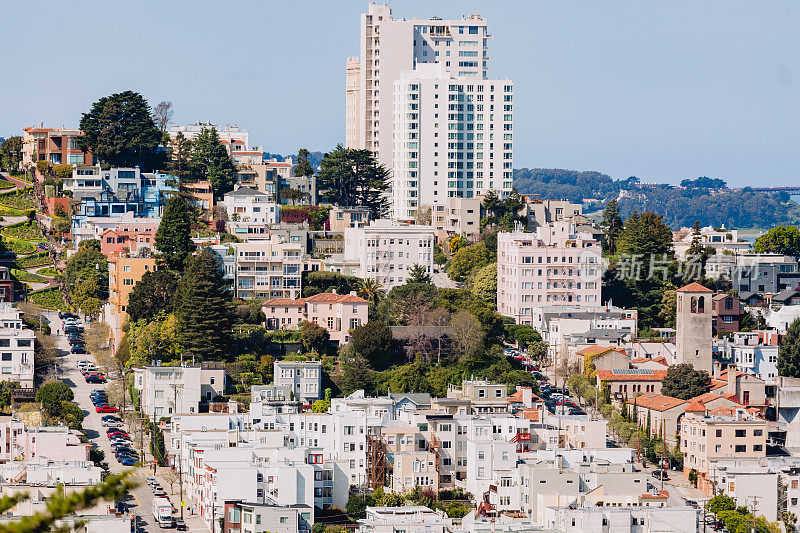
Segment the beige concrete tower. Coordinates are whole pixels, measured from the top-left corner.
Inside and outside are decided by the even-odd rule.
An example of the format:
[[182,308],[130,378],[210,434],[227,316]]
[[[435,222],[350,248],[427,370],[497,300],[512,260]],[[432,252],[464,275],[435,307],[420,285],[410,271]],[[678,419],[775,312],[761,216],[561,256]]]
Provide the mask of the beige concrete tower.
[[677,290],[676,343],[676,364],[689,363],[697,370],[705,370],[712,373],[712,291],[697,283],[692,283]]

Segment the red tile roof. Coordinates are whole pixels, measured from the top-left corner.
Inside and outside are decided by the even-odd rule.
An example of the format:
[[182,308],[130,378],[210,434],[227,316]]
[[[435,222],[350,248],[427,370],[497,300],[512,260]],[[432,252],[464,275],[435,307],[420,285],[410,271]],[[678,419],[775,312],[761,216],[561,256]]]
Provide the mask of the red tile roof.
[[677,292],[712,292],[711,290],[696,282],[694,282],[678,289],[677,288]]
[[[650,370],[649,373],[618,373],[618,370],[597,370],[597,378],[604,381],[662,381],[667,373],[667,369],[663,370]],[[647,369],[640,369],[643,372]]]
[[347,295],[332,293],[319,293],[310,297],[305,298],[306,302],[312,302],[320,303],[318,302],[335,303],[367,303],[367,300],[354,295],[346,294]]
[[693,412],[706,411],[706,407],[702,402],[698,401],[693,401],[683,409],[688,412]]
[[575,353],[578,355],[584,355],[595,356],[605,354],[612,351],[616,351],[624,355],[629,355],[622,349],[617,347],[609,346],[599,346],[595,345],[582,349]]
[[629,404],[639,406],[657,411],[665,411],[687,403],[685,400],[683,400],[655,393],[650,393],[634,398],[628,399]]
[[262,307],[279,306],[304,306],[304,299],[274,298],[262,303]]
[[[514,402],[518,402],[523,400],[523,389],[530,389],[530,387],[522,387],[511,395],[507,397],[509,403]],[[532,394],[532,399],[534,402],[538,402],[542,401],[541,398],[534,394]]]
[[[757,376],[749,374],[745,372],[742,372],[737,370],[736,373],[736,377],[745,376],[751,377],[759,380],[763,381],[762,379]],[[724,370],[719,376],[720,380],[723,380],[727,382],[728,374],[728,370]]]
[[521,411],[517,415],[523,418],[536,422],[540,421],[539,420],[539,411],[536,409],[526,409]]

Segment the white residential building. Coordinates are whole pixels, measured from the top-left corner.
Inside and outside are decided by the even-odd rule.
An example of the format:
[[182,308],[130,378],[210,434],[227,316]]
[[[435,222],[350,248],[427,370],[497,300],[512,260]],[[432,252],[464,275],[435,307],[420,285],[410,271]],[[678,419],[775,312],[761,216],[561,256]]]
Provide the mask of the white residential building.
[[502,232],[498,234],[498,262],[497,307],[500,314],[514,318],[518,324],[532,324],[532,318],[535,308],[551,305],[562,305],[584,307],[599,306],[601,299],[602,265],[601,260],[601,244],[589,233],[576,233],[576,224],[566,221],[559,221],[538,228],[536,233],[512,232]]
[[430,226],[420,226],[412,225],[404,226],[394,225],[387,219],[375,220],[368,226],[360,228],[347,228],[344,233],[345,239],[344,260],[357,260],[360,264],[360,277],[376,279],[386,290],[406,282],[413,267],[420,264],[428,274],[432,274],[434,249],[434,228]]
[[10,303],[0,303],[0,381],[11,381],[19,383],[22,388],[33,388],[34,376],[34,347],[35,335],[32,330],[25,328],[22,321],[22,312]]
[[302,257],[302,245],[298,243],[283,243],[278,236],[273,236],[268,240],[237,243],[230,244],[235,253],[236,273],[236,295],[240,298],[283,298],[296,299],[301,297],[301,276],[303,268]]
[[322,398],[322,366],[320,361],[288,361],[283,360],[274,362],[274,385],[281,387],[287,387],[292,393],[294,397],[308,404],[314,401]]
[[138,367],[134,369],[135,374],[134,387],[139,391],[142,411],[157,420],[161,417],[170,417],[175,414],[199,413],[200,405],[209,403],[215,396],[225,394],[225,366],[209,363],[194,366],[156,366]]
[[582,507],[565,505],[557,507],[548,507],[545,511],[545,521],[543,525],[547,528],[566,533],[602,533],[610,531],[617,533],[660,533],[668,531],[674,533],[695,533],[704,527],[699,525],[699,510],[688,506],[648,506],[640,507],[637,503],[632,506],[618,507],[602,506]]
[[224,194],[224,202],[228,219],[234,222],[245,222],[257,224],[277,224],[280,220],[280,205],[274,202],[270,202],[267,194],[255,189],[243,187]]
[[508,80],[489,80],[457,75],[455,69],[440,64],[418,64],[415,70],[403,72],[394,83],[392,217],[396,220],[412,222],[419,207],[443,202],[447,198],[472,198],[496,190],[502,197],[512,190],[513,152],[513,83]]
[[368,12],[361,15],[360,28],[360,57],[348,59],[346,67],[346,145],[351,148],[368,149],[378,154],[378,162],[392,169],[393,95],[394,82],[405,72],[411,71],[426,63],[440,63],[456,72],[458,76],[478,81],[488,78],[488,24],[480,15],[470,15],[460,20],[424,19],[393,19],[390,6],[370,3]]
[[366,515],[364,519],[359,520],[358,533],[397,533],[401,531],[409,533],[448,533],[453,530],[453,520],[440,510],[434,511],[427,507],[414,505],[412,506],[382,507],[367,507],[365,513]]

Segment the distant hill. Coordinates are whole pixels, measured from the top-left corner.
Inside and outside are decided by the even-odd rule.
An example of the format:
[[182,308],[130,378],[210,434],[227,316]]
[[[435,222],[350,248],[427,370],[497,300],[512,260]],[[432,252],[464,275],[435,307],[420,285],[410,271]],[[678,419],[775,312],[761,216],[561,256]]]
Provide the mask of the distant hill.
[[531,169],[523,168],[514,170],[514,185],[520,193],[534,193],[543,198],[565,199],[578,203],[588,200],[600,200],[592,204],[601,208],[612,198],[618,199],[621,213],[625,218],[635,211],[652,211],[663,216],[665,222],[673,228],[693,225],[696,220],[703,224],[718,227],[724,225],[730,228],[764,228],[800,221],[800,205],[791,200],[786,193],[767,193],[754,191],[749,188],[741,189],[728,189],[724,180],[704,177],[683,180],[680,187],[664,184],[642,185],[637,177],[630,177],[624,180],[616,180],[605,174],[592,171],[576,171],[560,169]]
[[[318,168],[324,156],[324,153],[317,151],[310,153],[309,161],[314,169]],[[268,152],[264,152],[263,155],[265,159],[275,159],[279,161],[284,161],[287,157],[291,157],[296,160],[297,155],[293,154],[286,156],[279,154],[273,154]]]

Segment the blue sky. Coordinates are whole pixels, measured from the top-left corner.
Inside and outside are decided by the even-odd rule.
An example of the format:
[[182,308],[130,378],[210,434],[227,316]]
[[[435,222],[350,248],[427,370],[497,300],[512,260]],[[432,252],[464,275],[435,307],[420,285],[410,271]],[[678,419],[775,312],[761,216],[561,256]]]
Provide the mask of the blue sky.
[[[492,34],[490,76],[515,80],[515,166],[600,170],[620,179],[634,174],[644,181],[675,181],[701,175],[726,178],[731,185],[773,184],[797,185],[800,162],[800,3],[794,0],[757,2],[739,0],[669,1],[538,0],[468,1],[393,1],[394,16],[456,18],[475,11],[487,17]],[[32,123],[75,126],[94,99],[129,88],[141,92],[152,104],[171,99],[177,124],[202,120],[236,124],[251,131],[251,142],[275,153],[293,153],[300,147],[325,151],[344,139],[344,66],[347,55],[358,55],[359,16],[368,2],[351,0],[290,2],[257,1],[223,2],[215,1],[59,2],[44,0],[34,10],[29,2],[0,3],[4,52],[0,57],[0,136],[7,136]]]

